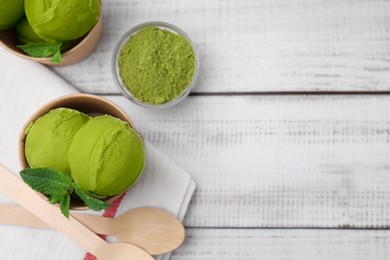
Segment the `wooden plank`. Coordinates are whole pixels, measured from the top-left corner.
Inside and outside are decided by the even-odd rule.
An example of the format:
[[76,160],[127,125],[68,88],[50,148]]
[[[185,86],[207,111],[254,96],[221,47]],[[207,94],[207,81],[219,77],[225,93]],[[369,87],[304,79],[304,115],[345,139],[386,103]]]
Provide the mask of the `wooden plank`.
[[84,92],[105,93],[118,93],[111,75],[111,59],[114,46],[124,32],[141,22],[160,20],[172,23],[186,31],[196,44],[199,50],[201,61],[201,69],[198,83],[193,92],[232,92],[317,91],[390,91],[390,80],[388,76],[390,68],[390,28],[388,24],[390,17],[390,2],[385,0],[348,0],[342,1],[282,0],[274,1],[262,0],[228,1],[186,0],[144,1],[111,0],[103,1],[104,27],[103,38],[96,52],[87,60],[79,64],[62,68],[55,68],[56,72]]
[[268,230],[218,229],[189,229],[187,232],[187,239],[182,247],[175,251],[172,256],[171,260],[209,260],[221,259],[228,260],[235,260],[239,259],[252,260],[264,259],[271,260],[344,260],[348,259],[359,260],[386,260],[390,258],[390,231],[368,231],[346,230]]
[[153,110],[139,107],[120,97],[113,96],[109,97],[123,107],[134,120],[136,125],[146,138],[185,169],[191,173],[197,183],[197,189],[184,223],[191,227],[390,227],[390,95],[378,96],[214,96],[190,97],[175,107],[163,110]]

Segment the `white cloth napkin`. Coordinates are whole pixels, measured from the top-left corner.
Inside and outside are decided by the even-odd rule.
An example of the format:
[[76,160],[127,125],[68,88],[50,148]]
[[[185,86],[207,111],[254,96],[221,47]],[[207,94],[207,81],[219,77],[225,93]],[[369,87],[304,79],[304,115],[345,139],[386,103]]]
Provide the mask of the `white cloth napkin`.
[[[49,69],[39,64],[21,59],[10,54],[2,48],[0,50],[0,162],[17,175],[20,169],[18,161],[17,141],[19,133],[23,125],[36,109],[52,99],[66,94],[77,93],[75,89]],[[117,215],[121,214],[127,210],[138,207],[146,206],[157,207],[165,210],[182,220],[184,216],[195,188],[195,184],[190,175],[155,148],[150,143],[146,142],[147,165],[141,178],[135,186],[127,192],[118,209]],[[0,259],[4,260],[11,259],[58,259],[84,259],[86,252],[63,235],[53,230],[49,230],[0,225]],[[12,203],[12,200],[0,194],[0,202]],[[159,257],[159,259],[169,259],[169,254]]]

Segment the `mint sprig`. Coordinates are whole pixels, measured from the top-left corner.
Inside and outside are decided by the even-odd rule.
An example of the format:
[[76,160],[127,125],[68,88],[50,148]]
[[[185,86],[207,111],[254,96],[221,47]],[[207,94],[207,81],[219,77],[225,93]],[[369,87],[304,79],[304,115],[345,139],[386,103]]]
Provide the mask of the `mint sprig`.
[[58,171],[53,170],[49,168],[29,168],[21,171],[20,174],[25,183],[29,185],[33,189],[42,193],[50,195],[55,194],[61,195],[65,191],[72,191],[73,189],[71,185],[72,184],[72,180],[70,176],[62,173]]
[[96,211],[99,211],[103,209],[106,209],[111,205],[107,203],[91,196],[79,188],[75,182],[73,182],[72,185],[76,194],[80,197],[89,208]]
[[69,218],[70,199],[70,195],[69,193],[64,193],[62,196],[61,200],[60,198],[60,208],[61,212],[65,217]]
[[47,168],[29,168],[21,171],[20,174],[25,183],[29,185],[33,189],[46,195],[50,196],[49,201],[51,204],[59,203],[62,214],[68,218],[69,218],[70,196],[74,191],[79,196],[90,209],[98,211],[108,208],[111,205],[91,196],[86,192],[80,189],[70,176],[59,171]]
[[61,54],[61,43],[30,43],[32,44],[20,45],[16,46],[21,49],[30,56],[35,57],[47,57],[52,56],[51,62],[59,63],[62,61]]

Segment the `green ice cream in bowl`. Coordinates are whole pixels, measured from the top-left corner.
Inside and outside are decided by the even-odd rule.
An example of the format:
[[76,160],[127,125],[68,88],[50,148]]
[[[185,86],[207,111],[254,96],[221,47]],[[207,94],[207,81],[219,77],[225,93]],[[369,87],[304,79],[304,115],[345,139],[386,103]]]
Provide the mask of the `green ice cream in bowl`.
[[25,0],[25,10],[27,18],[31,26],[40,37],[48,41],[60,42],[64,42],[77,39],[88,33],[98,20],[100,15],[100,4],[99,0],[69,0],[65,1],[59,0]]
[[130,127],[128,123],[112,116],[105,115],[95,117],[88,121],[74,136],[68,155],[68,159],[70,167],[71,175],[80,188],[100,197],[112,196],[120,194],[127,190],[139,177],[144,167],[144,157],[142,140],[136,131]]
[[[136,183],[143,171],[145,163],[145,154],[143,140],[136,130],[131,120],[124,111],[110,101],[94,95],[82,94],[74,94],[56,99],[45,105],[36,112],[26,124],[22,130],[19,141],[19,155],[22,168],[35,168],[44,167],[56,170],[70,176],[80,189],[92,196],[103,200],[108,203],[112,202]],[[74,195],[70,202],[70,209],[88,209],[85,205]]]
[[11,28],[13,26],[20,20],[24,17],[24,1],[22,0],[0,0],[0,30]]
[[24,132],[26,136],[25,143],[25,153],[26,159],[30,167],[35,168],[42,167],[46,167],[54,169],[70,175],[70,166],[68,160],[68,153],[73,140],[74,135],[78,132],[80,128],[90,120],[89,116],[76,110],[65,108],[57,108],[50,111],[33,122],[32,121]]
[[[0,44],[4,46],[8,51],[20,57],[53,66],[73,64],[82,60],[92,53],[96,47],[100,39],[102,32],[101,4],[100,0],[69,0],[65,1],[59,0],[0,0]],[[20,18],[15,11],[20,9],[17,3],[21,3],[22,11]]]

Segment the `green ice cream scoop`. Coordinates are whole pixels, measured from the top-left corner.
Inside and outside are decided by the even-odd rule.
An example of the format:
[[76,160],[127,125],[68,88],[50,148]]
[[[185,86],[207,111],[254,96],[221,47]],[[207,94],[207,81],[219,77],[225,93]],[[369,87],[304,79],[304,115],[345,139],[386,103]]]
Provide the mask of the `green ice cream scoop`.
[[70,169],[68,161],[68,153],[75,133],[91,118],[88,116],[75,110],[64,108],[58,108],[51,111],[39,118],[26,129],[25,152],[26,158],[29,166],[33,168],[42,167],[46,167],[70,174]]
[[[17,23],[16,28],[17,33],[19,40],[25,44],[48,43],[47,42],[47,41],[39,36],[35,32],[30,25],[27,19],[26,17]],[[68,42],[61,43],[60,48],[62,53],[70,49],[74,46],[75,41],[66,41]]]
[[143,143],[139,135],[125,122],[119,119],[106,115],[93,118],[78,131],[74,137],[69,152],[69,162],[72,176],[79,187],[83,190],[99,196],[108,196],[117,195],[127,190],[131,185],[135,183],[141,174],[144,167],[145,156]]
[[16,28],[18,37],[23,43],[27,44],[36,43],[40,43],[45,42],[47,41],[37,35],[33,30],[30,25],[26,17],[19,22],[17,23]]
[[22,0],[0,0],[0,30],[9,28],[16,24],[19,20],[23,18],[24,14],[24,1]]
[[48,41],[63,42],[76,39],[88,33],[98,21],[100,14],[100,0],[33,0],[25,0],[25,9],[27,18],[34,31],[41,37]]

